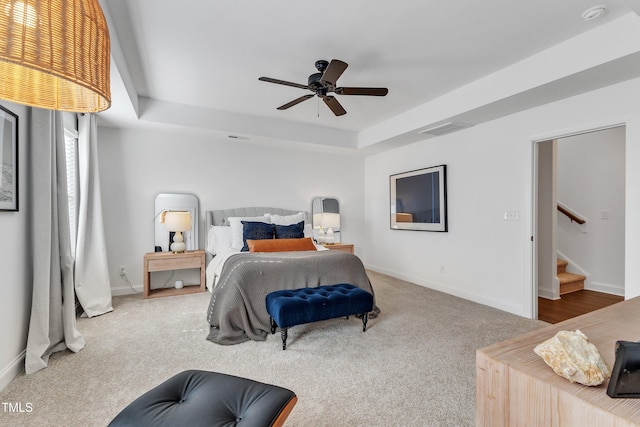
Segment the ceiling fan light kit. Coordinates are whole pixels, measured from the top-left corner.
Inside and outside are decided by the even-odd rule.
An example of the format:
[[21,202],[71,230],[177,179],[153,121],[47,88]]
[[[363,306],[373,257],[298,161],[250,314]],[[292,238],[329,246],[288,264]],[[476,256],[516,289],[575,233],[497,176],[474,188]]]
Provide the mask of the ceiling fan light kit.
[[320,60],[316,61],[315,65],[318,72],[309,76],[307,85],[300,84],[272,78],[268,77],[260,77],[259,80],[262,81],[309,90],[314,93],[304,95],[278,107],[277,110],[285,110],[298,104],[315,96],[321,98],[331,111],[337,116],[341,116],[346,114],[346,110],[341,105],[336,97],[328,94],[333,93],[340,95],[377,96],[386,96],[388,92],[388,88],[352,87],[337,87],[337,80],[344,72],[349,65],[345,62],[335,59],[330,62],[325,60]]

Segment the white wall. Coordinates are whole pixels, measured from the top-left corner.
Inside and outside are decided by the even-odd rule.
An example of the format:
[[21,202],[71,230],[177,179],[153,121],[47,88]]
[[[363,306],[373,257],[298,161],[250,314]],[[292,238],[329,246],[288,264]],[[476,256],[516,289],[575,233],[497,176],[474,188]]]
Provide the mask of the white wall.
[[558,213],[558,251],[570,262],[569,270],[587,275],[584,288],[624,295],[625,201],[625,127],[617,127],[610,129],[558,139],[558,200],[588,221],[582,225],[572,222],[564,215]]
[[116,294],[132,291],[127,283],[119,276],[118,266],[126,266],[128,277],[136,290],[141,290],[143,254],[153,251],[153,201],[157,192],[192,192],[200,199],[200,247],[204,248],[204,210],[254,206],[268,206],[310,211],[313,196],[335,196],[340,202],[342,225],[342,241],[356,244],[356,253],[361,249],[364,218],[364,182],[364,160],[359,157],[281,148],[228,139],[217,139],[199,134],[179,133],[173,130],[166,131],[127,130],[99,127],[99,155],[108,258],[112,288]]
[[534,161],[535,199],[534,204],[535,216],[533,233],[536,237],[535,254],[537,266],[534,266],[534,273],[533,281],[537,286],[537,296],[549,299],[556,300],[560,298],[560,284],[557,275],[557,227],[558,223],[557,196],[557,139],[540,142],[534,145]]
[[[626,218],[640,218],[639,168],[628,166],[640,163],[640,103],[640,78],[630,81],[519,113],[455,133],[431,139],[368,157],[365,161],[366,225],[363,257],[368,267],[392,275],[517,314],[531,316],[534,302],[531,282],[532,260],[532,141],[549,139],[572,132],[626,122],[627,185]],[[389,175],[438,164],[447,164],[448,190],[449,232],[442,233],[389,230]],[[640,265],[629,261],[640,257],[639,228],[627,219],[626,234],[626,298],[640,295]],[[520,221],[504,221],[504,211],[519,211]]]
[[19,119],[19,171],[19,212],[0,212],[0,233],[4,243],[0,245],[0,271],[2,275],[0,282],[0,348],[0,391],[23,369],[31,305],[32,285],[31,255],[30,242],[31,237],[28,224],[30,210],[28,173],[29,169],[28,156],[29,120],[27,116],[28,107],[3,101],[1,105],[18,115]]

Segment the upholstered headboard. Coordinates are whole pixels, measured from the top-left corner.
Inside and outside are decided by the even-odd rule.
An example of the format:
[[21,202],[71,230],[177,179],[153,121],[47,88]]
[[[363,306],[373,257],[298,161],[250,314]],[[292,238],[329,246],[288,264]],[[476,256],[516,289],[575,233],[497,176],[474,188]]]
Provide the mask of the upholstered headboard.
[[[210,226],[229,226],[228,217],[246,217],[261,216],[267,213],[279,215],[292,215],[301,212],[300,210],[292,210],[279,208],[263,207],[245,207],[243,208],[238,208],[215,210],[209,210],[205,211],[205,222],[206,226],[205,231],[205,247],[207,247],[208,243],[207,239]],[[305,222],[309,224],[309,213],[306,211],[301,211],[305,213]],[[207,262],[211,259],[211,255],[207,253]]]
[[[298,210],[291,210],[279,208],[261,207],[247,207],[243,208],[239,208],[216,210],[209,210],[205,212],[206,219],[205,220],[207,231],[211,225],[222,226],[229,225],[227,218],[232,217],[245,217],[260,216],[267,213],[279,215],[292,215],[302,211]],[[305,213],[305,221],[308,221],[308,213],[304,211]]]

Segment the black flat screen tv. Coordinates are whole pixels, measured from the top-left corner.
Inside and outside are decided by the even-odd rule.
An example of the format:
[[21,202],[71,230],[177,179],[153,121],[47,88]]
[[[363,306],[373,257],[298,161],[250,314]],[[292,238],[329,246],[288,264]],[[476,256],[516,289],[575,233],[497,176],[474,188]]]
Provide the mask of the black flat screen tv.
[[436,231],[444,232],[448,231],[447,218],[446,172],[446,164],[397,174],[390,175],[390,229],[399,230]]

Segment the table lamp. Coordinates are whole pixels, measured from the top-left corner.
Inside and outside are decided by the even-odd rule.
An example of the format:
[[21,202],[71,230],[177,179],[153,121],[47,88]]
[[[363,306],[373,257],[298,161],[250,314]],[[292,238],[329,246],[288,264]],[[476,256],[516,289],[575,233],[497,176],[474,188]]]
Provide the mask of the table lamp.
[[331,244],[335,243],[334,232],[340,229],[340,214],[336,213],[330,213],[322,212],[322,227],[327,229],[326,233],[326,237],[325,239],[327,244]]
[[192,227],[191,218],[191,213],[187,211],[165,211],[160,218],[160,222],[164,224],[167,231],[171,232],[175,232],[173,239],[173,242],[170,247],[170,250],[175,253],[181,253],[185,251],[186,247],[182,233],[184,231],[190,231]]

